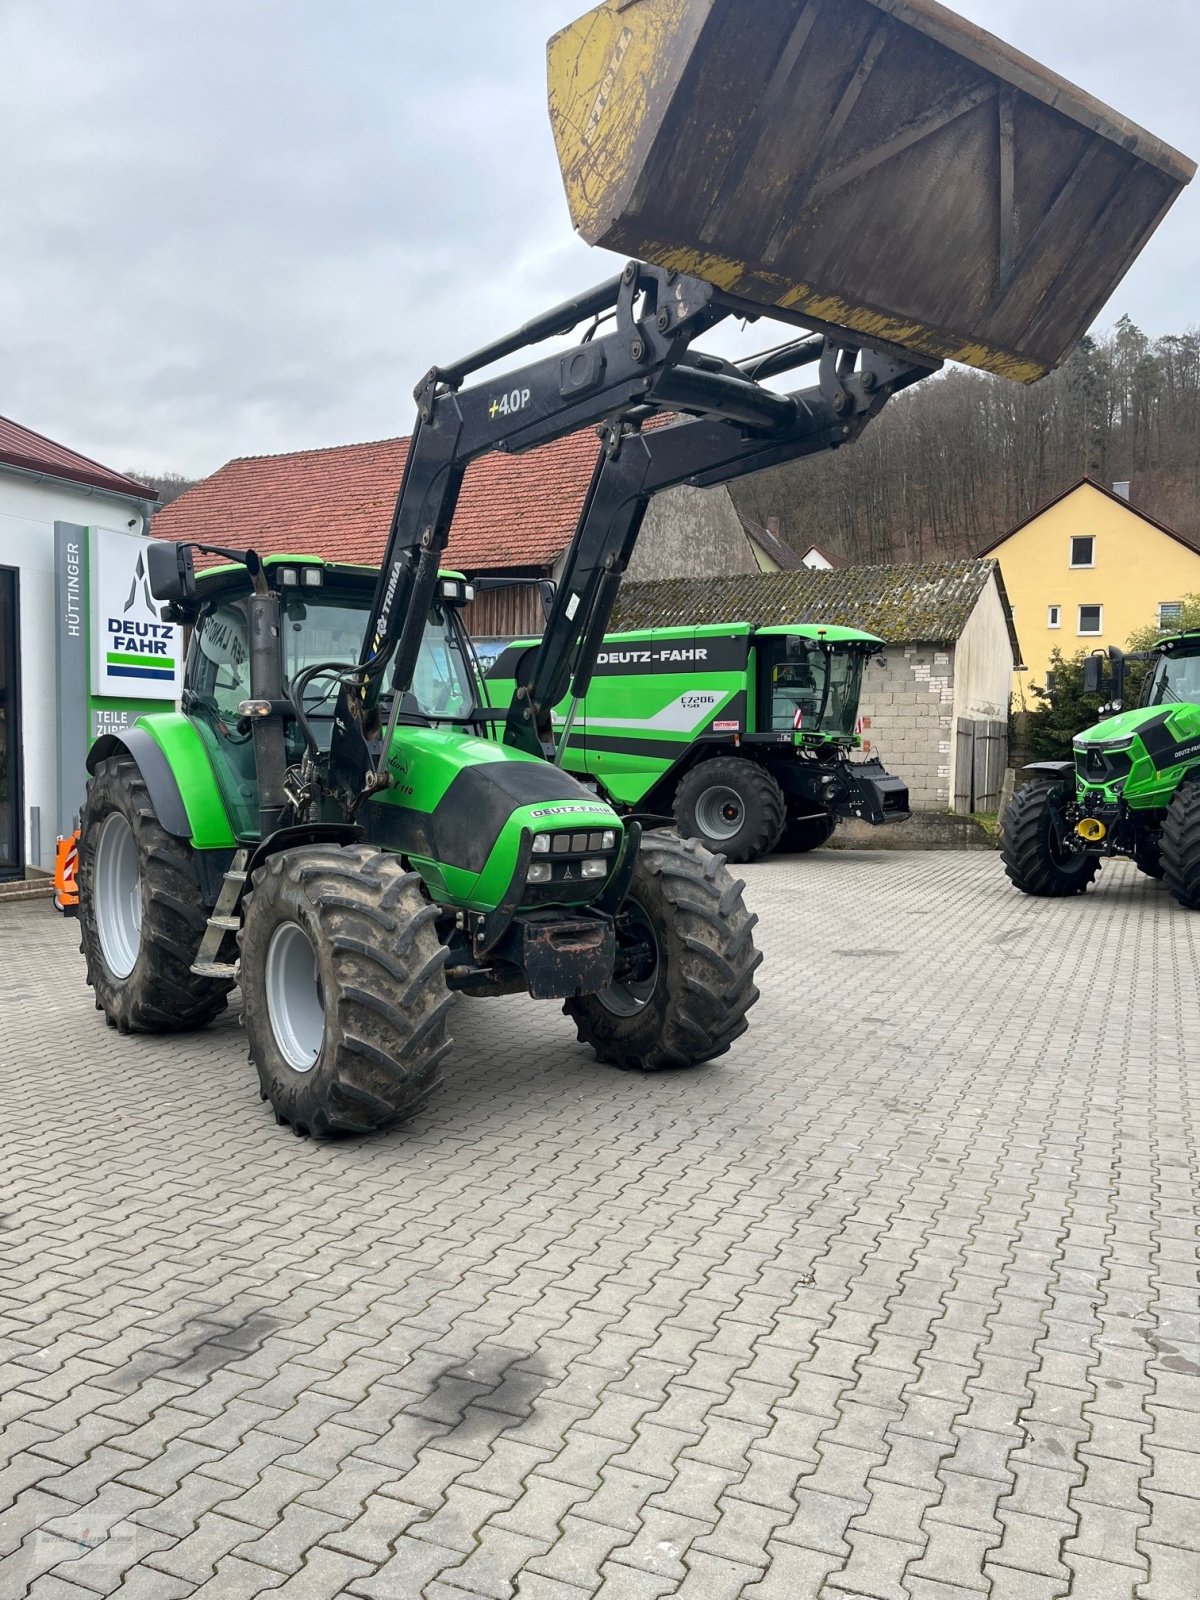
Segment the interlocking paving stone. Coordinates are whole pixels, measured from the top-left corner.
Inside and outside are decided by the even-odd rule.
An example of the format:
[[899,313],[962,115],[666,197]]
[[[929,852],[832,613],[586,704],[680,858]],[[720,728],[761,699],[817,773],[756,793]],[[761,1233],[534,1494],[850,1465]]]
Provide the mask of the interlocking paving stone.
[[741,1600],[1185,1600],[1200,1596],[1200,1307],[1196,1284],[1195,1074],[1185,1048],[1200,1035],[1200,923],[1130,867],[1110,865],[1083,901],[1034,903],[1014,893],[991,856],[824,853],[744,869],[766,959],[752,1030],[721,1060],[687,1074],[619,1075],[592,1061],[557,1008],[516,999],[457,1005],[446,1087],[411,1126],[384,1139],[325,1145],[291,1139],[259,1103],[235,1009],[199,1035],[120,1038],[92,1008],[71,929],[39,902],[0,910],[0,963],[22,1002],[0,1001],[5,1144],[0,1203],[0,1595],[46,1600],[360,1596],[360,1600]]

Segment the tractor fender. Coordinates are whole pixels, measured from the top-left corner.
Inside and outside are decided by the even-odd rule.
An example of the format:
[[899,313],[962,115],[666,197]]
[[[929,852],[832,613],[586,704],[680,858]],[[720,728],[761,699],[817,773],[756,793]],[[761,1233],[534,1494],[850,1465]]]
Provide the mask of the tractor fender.
[[1074,763],[1070,761],[1042,761],[1024,765],[1021,770],[1027,773],[1045,773],[1060,777],[1074,773]]
[[158,820],[167,833],[177,838],[191,840],[192,829],[177,780],[168,759],[154,739],[142,729],[131,727],[118,734],[101,735],[89,750],[86,761],[87,771],[94,774],[99,764],[113,755],[128,754],[136,764],[145,783]]
[[271,856],[290,849],[317,844],[348,846],[362,841],[366,834],[362,825],[351,823],[313,823],[285,827],[270,834],[254,847],[246,862],[245,869],[248,881],[258,867]]

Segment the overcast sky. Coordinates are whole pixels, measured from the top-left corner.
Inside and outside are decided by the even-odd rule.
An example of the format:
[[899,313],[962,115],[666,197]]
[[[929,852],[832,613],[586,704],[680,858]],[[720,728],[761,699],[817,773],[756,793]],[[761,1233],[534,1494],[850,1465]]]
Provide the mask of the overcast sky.
[[[0,149],[0,412],[115,466],[207,474],[231,456],[342,443],[410,431],[413,383],[433,362],[453,359],[611,271],[615,258],[583,246],[571,231],[545,112],[544,40],[586,7],[586,0],[92,0],[0,0]],[[1192,0],[958,0],[956,7],[1194,157],[1200,156],[1200,7]],[[1152,335],[1200,324],[1200,180],[1179,203],[1100,321],[1105,327],[1126,311]]]

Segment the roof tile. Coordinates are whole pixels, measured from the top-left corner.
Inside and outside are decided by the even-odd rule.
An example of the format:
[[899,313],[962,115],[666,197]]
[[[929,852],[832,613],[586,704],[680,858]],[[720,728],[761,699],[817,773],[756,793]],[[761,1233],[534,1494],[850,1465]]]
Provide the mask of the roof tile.
[[[381,560],[408,451],[409,439],[394,439],[272,456],[236,458],[158,513],[152,531],[160,539],[197,540],[260,551],[318,555],[330,560],[377,563]],[[468,469],[451,531],[445,564],[471,572],[552,564],[570,542],[600,449],[595,431],[587,429],[519,456],[496,453],[480,458]]]
[[959,637],[997,566],[988,559],[916,565],[812,570],[717,578],[670,579],[622,586],[611,625],[614,632],[672,624],[742,622],[757,626],[810,622],[858,628],[895,643],[952,642]]

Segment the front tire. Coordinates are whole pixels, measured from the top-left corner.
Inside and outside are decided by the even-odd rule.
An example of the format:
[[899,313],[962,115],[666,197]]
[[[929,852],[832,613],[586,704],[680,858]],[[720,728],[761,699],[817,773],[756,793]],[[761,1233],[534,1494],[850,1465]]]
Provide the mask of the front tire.
[[682,777],[675,795],[673,811],[680,836],[696,840],[735,863],[753,862],[770,853],[780,841],[786,821],[786,803],[781,788],[770,773],[748,758],[733,756],[704,760]]
[[644,834],[629,891],[618,915],[618,965],[613,982],[603,992],[566,1001],[563,1011],[575,1021],[580,1041],[591,1045],[600,1060],[625,1069],[653,1070],[693,1066],[723,1054],[747,1028],[746,1013],[759,997],[753,976],[762,959],[753,942],[754,915],[744,905],[741,882],[732,878],[722,861],[693,840],[681,840],[669,834]]
[[291,1125],[297,1134],[325,1137],[383,1131],[414,1115],[438,1085],[442,1060],[451,1046],[446,1017],[452,1001],[443,975],[447,956],[435,930],[436,909],[422,896],[418,875],[406,871],[398,858],[365,846],[319,846],[294,849],[269,858],[254,874],[240,933],[243,1016],[263,1098],[270,1100],[279,1122]]
[[798,815],[789,814],[788,822],[782,838],[780,848],[789,853],[809,853],[825,845],[834,834],[838,820],[831,812],[821,811],[814,814]]
[[130,756],[115,756],[100,762],[89,783],[80,827],[78,876],[81,949],[87,963],[87,979],[109,1023],[123,1033],[175,1031],[203,1026],[225,1009],[232,981],[199,977],[190,971],[207,927],[204,894],[191,845],[167,833],[159,822],[140,771]]
[[1200,782],[1190,782],[1182,785],[1177,791],[1168,809],[1161,836],[1161,861],[1166,885],[1173,898],[1183,907],[1190,910],[1200,909]]
[[1060,782],[1033,782],[1024,786],[1008,805],[1000,821],[1001,856],[1007,876],[1021,892],[1038,897],[1064,897],[1084,893],[1099,872],[1101,863],[1097,857],[1075,852],[1062,842],[1058,819],[1066,793]]

